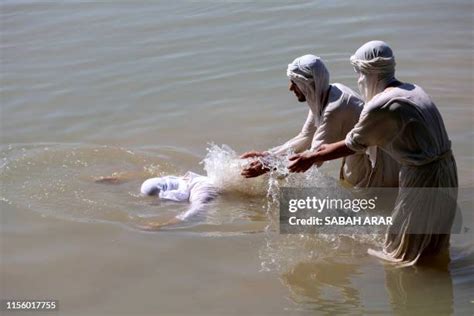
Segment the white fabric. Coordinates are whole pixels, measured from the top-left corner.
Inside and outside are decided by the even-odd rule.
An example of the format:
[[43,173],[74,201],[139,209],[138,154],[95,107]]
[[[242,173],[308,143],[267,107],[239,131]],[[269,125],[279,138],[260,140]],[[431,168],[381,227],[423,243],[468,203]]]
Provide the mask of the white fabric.
[[[329,73],[323,62],[319,57],[312,55],[305,55],[296,59],[288,66],[287,75],[298,87],[305,96],[309,107],[308,115],[300,133],[285,143],[268,151],[273,154],[283,154],[290,150],[299,153],[308,150],[316,150],[322,145],[343,140],[358,120],[363,104],[359,95],[346,86],[336,83],[329,86]],[[384,153],[379,153],[380,157],[379,162],[371,165],[367,156],[363,154],[357,154],[345,158],[341,167],[341,178],[346,180],[350,184],[357,187],[391,187],[398,186],[398,164]]]
[[[389,228],[384,247],[382,252],[370,250],[371,254],[386,260],[404,265],[414,265],[423,253],[439,252],[446,248],[449,242],[449,234],[439,234],[440,231],[448,231],[452,225],[455,213],[458,181],[455,160],[450,151],[451,145],[442,118],[436,107],[427,94],[418,86],[406,83],[394,88],[388,88],[374,97],[365,107],[357,124],[348,134],[345,140],[347,146],[357,152],[365,152],[368,147],[377,146],[401,164],[400,175],[400,188],[393,214],[393,221],[405,231],[412,231],[421,226],[425,227],[424,234],[393,233]],[[415,194],[413,188],[436,187],[448,188],[452,200],[434,196],[428,200],[419,194]]]
[[325,105],[323,104],[329,87],[329,83],[330,75],[324,63],[319,57],[312,55],[305,55],[295,59],[292,63],[288,65],[287,72],[288,78],[294,82],[305,96],[309,107],[314,116],[317,125],[319,123],[323,108]]
[[359,89],[366,102],[370,101],[376,94],[384,90],[391,82],[395,80],[394,76],[395,72],[395,58],[391,49],[385,42],[379,41],[370,41],[359,48],[353,56],[351,56],[350,61],[356,71],[359,75],[358,82]]
[[[358,75],[358,84],[359,90],[364,98],[365,102],[369,102],[374,96],[385,89],[389,84],[395,80],[395,58],[391,49],[384,41],[370,41],[363,45],[350,57],[350,61]],[[366,152],[369,156],[373,168],[375,166],[377,158],[377,149],[374,145],[367,148]]]
[[176,201],[190,201],[190,208],[186,211],[176,216],[176,218],[184,221],[194,215],[202,211],[207,203],[216,197],[218,194],[217,190],[214,186],[209,178],[192,172],[187,172],[183,177],[167,176],[147,179],[141,186],[141,190],[142,195],[157,196],[162,199]]
[[[342,84],[336,83],[331,85],[327,105],[324,106],[319,124],[311,109],[309,110],[307,118],[299,134],[282,145],[276,147],[269,150],[271,154],[284,154],[290,149],[297,153],[307,150],[317,150],[321,145],[331,143],[343,140],[347,134],[357,122],[363,107],[363,103],[357,93]],[[372,186],[373,187],[398,186],[398,167],[395,161],[389,157],[384,153],[380,153],[381,157],[378,164],[372,169],[367,155],[363,153],[360,153],[346,157],[345,162],[342,166],[342,177],[353,186],[362,187]]]

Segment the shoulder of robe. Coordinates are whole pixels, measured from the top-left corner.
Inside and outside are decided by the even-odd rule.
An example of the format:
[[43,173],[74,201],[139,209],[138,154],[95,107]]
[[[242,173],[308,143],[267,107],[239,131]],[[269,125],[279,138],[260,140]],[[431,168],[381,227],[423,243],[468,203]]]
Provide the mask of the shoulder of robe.
[[389,112],[394,114],[398,112],[402,109],[407,107],[403,105],[408,103],[408,101],[401,99],[390,99],[386,101],[388,102],[381,103],[377,103],[370,101],[363,109],[361,116],[371,115],[375,115],[377,113],[387,113]]
[[378,94],[370,101],[365,105],[362,114],[366,114],[370,112],[377,111],[396,111],[400,109],[402,104],[408,104],[413,103],[412,96],[421,93],[425,95],[424,91],[419,87],[415,85],[407,83],[404,83],[402,86],[388,90],[386,90]]
[[349,87],[343,84],[339,83],[333,83],[332,86],[339,90],[343,93],[359,101],[360,102],[364,103],[363,99],[362,98],[359,94]]
[[331,88],[329,100],[325,110],[326,114],[330,114],[334,112],[353,112],[360,113],[362,109],[364,104],[359,95],[352,90],[348,87],[342,84],[338,83],[331,84]]

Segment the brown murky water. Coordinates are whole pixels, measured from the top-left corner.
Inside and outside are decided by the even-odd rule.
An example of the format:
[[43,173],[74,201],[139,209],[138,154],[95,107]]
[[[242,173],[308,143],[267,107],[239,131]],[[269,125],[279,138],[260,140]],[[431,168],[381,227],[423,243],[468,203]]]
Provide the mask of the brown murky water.
[[[383,39],[391,45],[396,55],[399,79],[420,84],[433,97],[445,120],[459,167],[460,184],[464,188],[473,187],[473,5],[471,1],[399,1],[381,4],[376,1],[294,3],[290,2],[196,1],[58,3],[5,1],[1,5],[1,188],[1,296],[5,298],[50,298],[60,300],[60,315],[151,315],[190,314],[215,315],[394,314],[472,314],[474,298],[472,212],[463,222],[471,231],[452,237],[450,270],[441,270],[434,266],[404,269],[390,268],[365,253],[371,241],[342,239],[308,241],[303,237],[278,240],[275,230],[265,230],[269,223],[265,196],[223,195],[211,206],[204,219],[182,227],[154,233],[139,231],[133,224],[143,219],[172,216],[186,206],[159,202],[137,196],[141,181],[153,175],[181,174],[188,170],[204,173],[200,163],[210,142],[228,145],[238,152],[272,147],[295,135],[303,124],[307,109],[287,91],[286,65],[298,56],[311,52],[324,58],[331,72],[332,82],[340,82],[356,88],[356,79],[348,60],[354,50],[369,39]],[[94,177],[115,174],[134,173],[129,182],[109,186],[92,182]],[[472,210],[473,196],[467,193],[460,196],[461,205]],[[337,177],[337,162],[323,166],[324,173]]]

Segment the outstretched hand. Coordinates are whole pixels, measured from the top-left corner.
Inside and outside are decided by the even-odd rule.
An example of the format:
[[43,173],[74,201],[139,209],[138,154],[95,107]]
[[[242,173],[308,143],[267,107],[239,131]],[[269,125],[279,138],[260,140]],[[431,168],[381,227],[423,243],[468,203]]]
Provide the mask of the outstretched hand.
[[241,175],[245,177],[246,178],[252,178],[257,177],[266,173],[270,170],[266,167],[259,161],[253,161],[249,166],[242,170]]
[[242,159],[250,158],[263,157],[268,155],[270,153],[266,152],[253,151],[249,151],[244,153],[239,157]]
[[289,161],[291,162],[288,167],[289,171],[294,173],[297,172],[304,172],[308,170],[316,161],[314,158],[314,153],[312,152],[306,152],[304,153],[296,154],[289,157]]

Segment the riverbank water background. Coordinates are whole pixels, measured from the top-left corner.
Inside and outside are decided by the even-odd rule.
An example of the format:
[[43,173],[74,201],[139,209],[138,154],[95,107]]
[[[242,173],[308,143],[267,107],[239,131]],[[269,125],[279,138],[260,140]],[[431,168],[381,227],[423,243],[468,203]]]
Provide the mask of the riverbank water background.
[[[471,1],[408,1],[384,2],[370,1],[250,2],[246,1],[64,2],[3,1],[0,7],[1,103],[1,292],[4,298],[58,298],[61,315],[110,315],[198,314],[207,315],[352,314],[470,314],[473,309],[473,232],[452,236],[450,271],[441,271],[434,267],[399,269],[388,267],[365,253],[369,245],[363,240],[287,241],[273,241],[274,231],[265,231],[269,223],[266,200],[263,196],[225,195],[213,204],[203,221],[175,229],[152,233],[139,231],[134,225],[138,220],[172,217],[187,206],[158,202],[138,196],[139,184],[149,176],[201,172],[208,142],[228,145],[238,152],[272,147],[297,134],[306,117],[307,110],[287,89],[286,66],[296,57],[310,52],[323,57],[331,73],[331,82],[340,82],[356,89],[356,78],[348,58],[361,44],[372,39],[386,40],[395,51],[398,79],[419,84],[430,94],[441,111],[451,139],[457,162],[461,188],[473,188],[473,5]],[[130,181],[115,186],[93,183],[94,176],[134,174]],[[324,165],[324,173],[337,177],[337,162]],[[460,195],[460,205],[473,208],[473,195]]]

